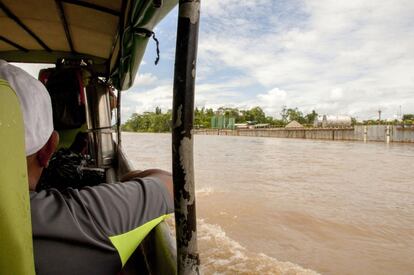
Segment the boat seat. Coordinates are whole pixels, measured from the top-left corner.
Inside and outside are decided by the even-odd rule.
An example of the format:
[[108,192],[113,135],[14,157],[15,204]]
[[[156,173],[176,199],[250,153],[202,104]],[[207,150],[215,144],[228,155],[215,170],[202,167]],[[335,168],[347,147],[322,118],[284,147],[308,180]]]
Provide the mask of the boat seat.
[[0,197],[0,274],[31,275],[35,275],[34,266],[33,247],[31,221],[30,204],[27,173],[24,139],[24,126],[18,98],[10,86],[7,81],[0,79],[0,155],[1,159],[0,172],[0,182],[1,186]]

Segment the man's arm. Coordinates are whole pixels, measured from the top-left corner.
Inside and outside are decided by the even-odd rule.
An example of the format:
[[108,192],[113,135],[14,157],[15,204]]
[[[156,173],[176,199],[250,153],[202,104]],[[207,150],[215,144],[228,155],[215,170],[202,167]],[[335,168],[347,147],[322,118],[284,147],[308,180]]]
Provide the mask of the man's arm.
[[164,170],[158,169],[148,169],[143,171],[139,170],[130,171],[121,177],[121,182],[123,182],[131,180],[135,178],[139,178],[152,177],[156,178],[165,185],[171,197],[172,200],[173,198],[173,186],[172,175],[171,173]]

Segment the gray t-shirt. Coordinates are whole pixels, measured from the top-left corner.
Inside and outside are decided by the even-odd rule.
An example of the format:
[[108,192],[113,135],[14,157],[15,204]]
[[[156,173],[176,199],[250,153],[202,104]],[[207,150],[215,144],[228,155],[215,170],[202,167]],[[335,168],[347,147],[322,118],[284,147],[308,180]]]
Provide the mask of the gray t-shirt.
[[39,192],[30,192],[36,275],[95,274],[116,274],[149,231],[166,217],[166,215],[173,212],[173,202],[164,185],[155,178],[147,177],[142,179],[116,184],[104,184],[79,190],[70,188],[62,192],[52,189]]

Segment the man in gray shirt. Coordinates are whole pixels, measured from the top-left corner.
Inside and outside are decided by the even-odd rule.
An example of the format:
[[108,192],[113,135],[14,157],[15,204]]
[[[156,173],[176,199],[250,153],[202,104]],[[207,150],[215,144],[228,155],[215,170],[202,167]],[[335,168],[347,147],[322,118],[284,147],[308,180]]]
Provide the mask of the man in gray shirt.
[[51,100],[45,87],[37,80],[19,68],[0,60],[0,78],[7,80],[18,96],[25,124],[25,143],[31,205],[34,250],[36,275],[63,274],[117,274],[148,232],[173,211],[173,195],[171,174],[165,171],[154,169],[134,173],[128,176],[132,180],[118,184],[104,184],[79,190],[70,188],[62,192],[52,189],[39,192],[34,191],[43,170],[56,148],[59,138],[57,132],[53,130],[53,124]]

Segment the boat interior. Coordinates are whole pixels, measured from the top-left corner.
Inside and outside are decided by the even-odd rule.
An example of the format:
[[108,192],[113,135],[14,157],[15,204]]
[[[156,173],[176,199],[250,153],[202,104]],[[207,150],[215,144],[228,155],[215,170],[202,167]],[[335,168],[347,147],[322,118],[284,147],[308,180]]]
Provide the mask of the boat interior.
[[[148,42],[153,35],[154,28],[177,4],[177,0],[48,0],[24,1],[0,0],[0,58],[9,62],[40,63],[51,64],[50,68],[41,70],[37,78],[46,86],[52,99],[54,126],[60,135],[59,148],[76,150],[82,157],[84,170],[92,173],[98,182],[116,183],[126,173],[134,169],[128,160],[127,155],[123,150],[120,129],[121,120],[120,115],[122,91],[128,89],[133,83],[143,57]],[[29,198],[19,194],[27,194],[27,179],[24,149],[24,128],[16,97],[6,81],[0,80],[0,122],[2,158],[9,160],[1,167],[0,181],[8,184],[0,194],[1,233],[10,236],[10,243],[2,243],[0,259],[1,267],[8,266],[7,270],[0,270],[0,274],[34,274]],[[167,224],[163,222],[153,229],[133,253],[120,274],[177,274],[177,260],[175,240]]]

